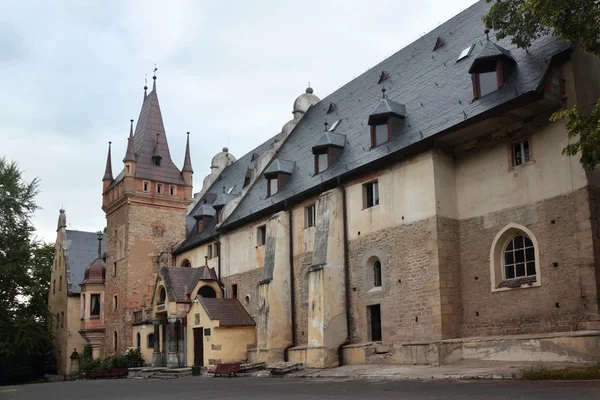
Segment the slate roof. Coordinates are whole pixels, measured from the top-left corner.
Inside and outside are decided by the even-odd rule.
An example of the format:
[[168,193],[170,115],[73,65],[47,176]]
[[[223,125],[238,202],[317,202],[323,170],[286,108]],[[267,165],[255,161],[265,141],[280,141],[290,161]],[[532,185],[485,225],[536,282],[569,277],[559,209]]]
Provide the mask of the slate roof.
[[374,110],[370,113],[369,118],[369,125],[372,119],[383,116],[396,116],[402,118],[406,118],[406,109],[405,105],[388,99],[386,98],[382,98],[377,105]]
[[[181,172],[172,161],[165,131],[157,93],[155,85],[153,90],[144,98],[136,126],[135,132],[133,138],[133,149],[136,161],[135,176],[139,178],[153,180],[166,183],[181,185],[185,184]],[[151,157],[157,152],[162,158],[160,166],[155,166]],[[122,170],[110,187],[114,187],[119,182],[123,179],[124,174]],[[156,147],[157,141],[158,137],[158,146]]]
[[[66,266],[68,270],[69,280],[67,283],[68,295],[77,295],[81,293],[79,284],[84,280],[84,275],[86,268],[98,255],[98,237],[96,232],[87,232],[71,230],[66,230]],[[101,245],[101,251],[103,255],[106,250],[106,234],[104,234]]]
[[216,212],[216,211],[213,206],[206,204],[202,204],[198,207],[197,207],[191,215],[196,218],[198,217],[202,217],[206,216],[215,218]]
[[285,160],[281,159],[276,159],[265,169],[264,174],[272,174],[281,173],[290,174],[294,171],[294,167],[295,163],[294,161]]
[[208,316],[212,320],[219,320],[220,324],[219,326],[256,326],[255,322],[242,305],[237,298],[205,298],[198,296],[198,300],[205,310]]
[[[236,208],[220,226],[222,232],[283,208],[285,200],[292,198],[301,199],[304,195],[317,193],[319,187],[334,186],[337,179],[367,171],[375,165],[382,165],[425,150],[433,145],[433,139],[455,128],[477,120],[498,107],[514,100],[541,93],[545,77],[554,56],[570,49],[570,45],[551,35],[541,37],[532,42],[528,52],[511,44],[509,37],[500,41],[499,45],[509,50],[516,63],[514,70],[503,87],[479,99],[473,100],[472,78],[468,71],[474,55],[484,47],[486,40],[482,19],[491,5],[482,0],[362,74],[311,107],[279,149],[277,159],[295,161],[295,169],[288,182],[274,195],[267,198],[267,180],[261,175]],[[371,149],[368,121],[371,112],[381,100],[381,87],[386,87],[386,98],[406,105],[406,118],[398,122],[399,129],[388,142]],[[314,161],[310,151],[318,139],[324,122],[330,123],[341,118],[340,128],[346,135],[346,145],[337,162],[318,175],[314,175]],[[474,43],[475,48],[471,55],[457,62],[459,54]],[[389,78],[381,84],[377,84],[381,70],[389,72]],[[445,45],[432,51],[438,37],[444,37]],[[328,105],[333,102],[337,105],[336,110],[328,115]]]
[[199,280],[210,280],[214,281],[218,280],[214,269],[204,266],[197,268],[175,267],[162,267],[160,271],[160,275],[163,279],[168,297],[169,301],[184,303],[192,302],[189,296]]
[[[174,254],[179,254],[212,239],[216,222],[214,217],[205,224],[203,231],[198,233],[194,228],[196,222],[194,216],[203,206],[212,205],[223,192],[223,186],[227,191],[233,187],[233,189],[230,194],[236,196],[241,192],[249,168],[254,168],[257,157],[266,151],[281,137],[281,133],[278,133],[225,168],[198,202],[186,218],[186,228],[187,236],[183,243],[174,251]],[[202,204],[205,200],[208,204]]]
[[317,149],[331,146],[336,147],[343,148],[345,144],[346,138],[344,134],[333,132],[327,132],[323,133],[320,138],[313,147],[313,149]]

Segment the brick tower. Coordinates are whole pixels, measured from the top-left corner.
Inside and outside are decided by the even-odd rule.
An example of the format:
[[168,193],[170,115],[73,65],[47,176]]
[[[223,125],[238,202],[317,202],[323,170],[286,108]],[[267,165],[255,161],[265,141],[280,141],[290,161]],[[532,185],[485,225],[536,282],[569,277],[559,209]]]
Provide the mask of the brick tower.
[[104,351],[105,356],[118,352],[122,352],[133,345],[132,323],[136,312],[142,311],[143,307],[151,304],[152,291],[160,263],[168,263],[171,248],[185,236],[185,215],[187,207],[192,199],[192,171],[188,137],[183,168],[179,170],[171,159],[156,89],[156,76],[153,76],[153,89],[149,94],[144,86],[144,98],[134,135],[132,119],[123,170],[113,179],[109,147],[106,169],[103,181],[103,208],[107,221],[107,241],[106,278],[103,316],[105,324]]

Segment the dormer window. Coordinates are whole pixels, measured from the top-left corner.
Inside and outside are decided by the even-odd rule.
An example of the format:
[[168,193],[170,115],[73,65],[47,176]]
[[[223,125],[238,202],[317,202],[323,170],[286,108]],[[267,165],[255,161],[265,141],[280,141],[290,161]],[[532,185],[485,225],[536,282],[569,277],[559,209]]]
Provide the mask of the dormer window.
[[267,169],[265,170],[264,175],[267,181],[267,197],[272,196],[279,192],[281,188],[289,179],[294,169],[295,165],[294,161],[281,160],[277,159],[271,163]]
[[318,174],[328,169],[337,159],[341,154],[345,145],[346,138],[343,134],[332,132],[326,129],[326,130],[315,145],[311,148],[314,155],[314,162],[315,174]]
[[371,147],[375,147],[390,140],[392,137],[393,131],[399,129],[398,122],[406,117],[406,109],[405,105],[389,99],[385,96],[386,88],[382,89],[383,97],[373,111],[370,113],[368,123],[371,128],[370,133],[370,137]]
[[315,167],[316,171],[314,172],[318,173],[322,172],[328,168],[328,154],[327,152],[319,154],[315,154],[315,160],[316,164]]
[[512,67],[516,63],[508,51],[488,40],[487,40],[482,49],[471,65],[469,71],[472,76],[473,88],[473,95],[475,99],[480,98],[497,90],[503,86],[512,71]]
[[197,233],[202,232],[204,228],[209,221],[210,218],[214,218],[216,214],[215,209],[211,206],[207,204],[201,204],[198,208],[193,214],[193,218],[197,221],[195,227]]

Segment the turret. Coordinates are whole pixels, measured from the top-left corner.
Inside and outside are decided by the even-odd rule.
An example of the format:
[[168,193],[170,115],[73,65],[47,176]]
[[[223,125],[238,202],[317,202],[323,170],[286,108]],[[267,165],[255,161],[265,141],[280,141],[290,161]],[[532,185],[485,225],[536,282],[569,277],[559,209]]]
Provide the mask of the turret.
[[109,142],[109,146],[104,176],[103,177],[103,192],[107,190],[108,186],[109,187],[113,180],[112,168],[111,153],[111,142]]
[[126,154],[123,160],[125,165],[124,174],[126,176],[135,176],[136,158],[135,158],[133,138],[133,118],[130,121],[130,131],[127,146]]

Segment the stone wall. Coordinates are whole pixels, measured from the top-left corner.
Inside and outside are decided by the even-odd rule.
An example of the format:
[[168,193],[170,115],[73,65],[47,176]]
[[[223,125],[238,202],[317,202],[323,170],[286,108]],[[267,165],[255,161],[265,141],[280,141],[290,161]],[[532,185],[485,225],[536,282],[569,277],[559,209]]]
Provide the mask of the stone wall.
[[[237,284],[237,295],[240,302],[256,322],[258,317],[258,308],[259,304],[258,299],[258,283],[260,282],[262,275],[262,268],[261,268],[221,278],[226,288],[229,297],[231,297],[232,289],[232,284]],[[246,302],[246,296],[249,296],[249,303]]]
[[312,263],[312,252],[306,252],[294,256],[294,274],[295,296],[295,315],[296,345],[306,345],[308,341],[308,270]]
[[[597,308],[595,295],[591,293],[592,299],[586,298],[580,269],[581,235],[575,215],[578,207],[589,207],[586,201],[587,187],[572,193],[552,198],[526,206],[514,207],[482,216],[460,221],[460,255],[462,280],[463,316],[462,336],[478,336],[569,331],[577,329],[578,322],[585,318],[586,310]],[[541,286],[521,288],[492,293],[490,273],[490,248],[497,233],[509,223],[516,223],[524,226],[532,232],[538,242],[540,259],[536,261],[537,274],[541,274]]]

